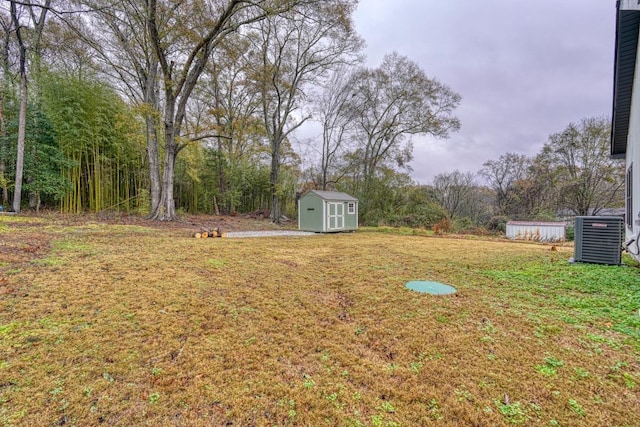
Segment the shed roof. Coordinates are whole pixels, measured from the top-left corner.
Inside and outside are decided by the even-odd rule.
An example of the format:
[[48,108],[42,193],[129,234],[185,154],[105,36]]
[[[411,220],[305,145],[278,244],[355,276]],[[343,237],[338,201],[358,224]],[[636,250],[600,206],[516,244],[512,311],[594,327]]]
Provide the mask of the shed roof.
[[567,223],[563,222],[554,222],[532,221],[509,221],[508,220],[507,225],[518,226],[548,226],[565,227]]
[[324,191],[316,190],[311,190],[306,193],[303,197],[310,193],[313,193],[324,199],[328,200],[347,201],[358,201],[357,199],[343,192]]
[[631,109],[631,102],[638,44],[638,39],[640,24],[640,8],[632,2],[623,0],[617,2],[616,34],[614,66],[614,82],[613,105],[611,137],[611,155],[615,158],[623,158],[626,153],[627,140]]

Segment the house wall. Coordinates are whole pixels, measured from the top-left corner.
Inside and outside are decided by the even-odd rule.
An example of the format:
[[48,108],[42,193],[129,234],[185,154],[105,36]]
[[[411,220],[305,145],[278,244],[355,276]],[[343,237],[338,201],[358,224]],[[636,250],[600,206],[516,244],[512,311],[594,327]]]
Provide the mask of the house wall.
[[636,237],[636,242],[628,247],[628,252],[640,261],[640,224],[640,62],[640,55],[638,55],[636,61],[633,90],[631,104],[631,111],[629,123],[629,133],[627,141],[626,160],[626,171],[633,164],[632,188],[633,190],[632,203],[632,228],[626,227],[626,241]]
[[312,193],[309,193],[299,199],[298,214],[298,225],[300,230],[319,232],[323,232],[324,216],[325,215],[324,208],[324,200],[320,197]]
[[[345,202],[344,213],[345,211],[345,230],[356,230],[358,227],[358,202]],[[353,214],[349,214],[348,207],[349,203],[354,203],[354,207],[355,209]]]

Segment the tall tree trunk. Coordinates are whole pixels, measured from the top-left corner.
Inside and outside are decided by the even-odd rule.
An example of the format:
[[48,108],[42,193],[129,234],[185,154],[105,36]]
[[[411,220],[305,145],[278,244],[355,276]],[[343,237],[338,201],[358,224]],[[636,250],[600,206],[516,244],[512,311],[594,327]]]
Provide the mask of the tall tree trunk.
[[2,194],[0,203],[3,207],[8,205],[8,184],[5,176],[6,172],[6,168],[5,155],[8,150],[6,139],[7,137],[6,125],[4,117],[4,107],[3,101],[4,101],[2,93],[0,93],[0,182]]
[[[18,129],[18,138],[17,145],[15,181],[13,203],[13,211],[19,214],[21,205],[22,180],[23,176],[24,152],[26,132],[27,96],[27,84],[26,71],[24,65],[21,65],[20,80],[20,105]],[[21,57],[25,54],[21,52]]]
[[21,27],[18,18],[16,3],[12,1],[10,7],[12,21],[16,30],[16,36],[18,43],[20,58],[19,66],[20,82],[20,105],[18,129],[18,134],[14,191],[13,206],[13,211],[20,213],[23,172],[24,154],[24,149],[26,133],[27,91],[26,60],[26,47],[23,41]]
[[169,91],[165,91],[167,96],[165,102],[165,118],[164,122],[165,136],[165,152],[164,167],[162,177],[161,195],[159,203],[156,209],[151,212],[150,218],[155,220],[172,221],[177,219],[175,208],[174,191],[175,165],[178,149],[175,136],[179,131],[174,124],[175,107],[176,99],[170,95]]
[[[8,186],[8,182],[6,176],[6,156],[9,150],[8,136],[4,114],[4,93],[5,87],[0,87],[0,184],[2,187],[2,205],[4,209],[9,209]],[[9,81],[9,73],[10,63],[9,58],[11,34],[9,23],[2,20],[0,24],[3,30],[2,49],[0,52],[0,66],[2,69],[2,77],[5,81]]]
[[174,189],[175,164],[176,158],[176,151],[175,146],[171,147],[167,146],[165,152],[165,157],[160,202],[158,208],[152,218],[157,220],[168,221],[172,221],[177,219],[175,210]]
[[[228,205],[230,213],[235,210],[235,206],[228,202],[228,199],[226,195],[226,190],[225,173],[222,156],[223,150],[222,138],[218,135],[217,142],[217,157],[218,191],[224,204]],[[217,79],[213,79],[213,95],[215,108],[223,108],[222,105],[219,83]],[[224,129],[224,124],[220,114],[215,114],[215,122],[218,129]],[[212,66],[215,76],[217,73],[217,64],[214,62]],[[217,202],[214,202],[214,210],[218,215],[219,209]],[[229,143],[229,147],[232,147],[232,138]],[[231,162],[231,155],[228,156],[229,162]],[[231,138],[235,135],[231,132]]]
[[281,215],[279,195],[279,180],[280,158],[280,149],[282,138],[282,136],[275,136],[272,142],[271,170],[270,177],[271,202],[270,213],[270,218],[274,223],[279,224]]
[[[28,88],[26,64],[26,58],[27,50],[22,33],[22,27],[18,19],[17,7],[15,1],[11,1],[10,9],[12,21],[15,27],[19,51],[20,96],[20,104],[16,161],[16,171],[13,204],[13,210],[19,214],[21,207],[21,201],[23,177],[24,156],[26,133],[26,123],[28,96]],[[40,10],[40,15],[37,16],[32,5],[27,5],[33,23],[34,29],[30,35],[31,47],[36,54],[34,60],[37,73],[39,70],[39,65],[40,43],[44,25],[51,0],[47,0]],[[39,194],[33,198],[38,210],[40,198]],[[30,205],[31,201],[32,194],[30,195]]]
[[156,121],[149,113],[145,119],[146,123],[147,143],[147,152],[150,183],[150,212],[156,212],[160,204],[161,194],[161,188],[158,143]]
[[157,111],[158,105],[156,90],[157,68],[157,63],[148,66],[144,90],[144,100],[150,110],[145,116],[147,143],[147,152],[149,168],[150,186],[150,213],[156,213],[160,204],[162,188],[160,178],[159,144],[158,137],[156,116],[151,111]]

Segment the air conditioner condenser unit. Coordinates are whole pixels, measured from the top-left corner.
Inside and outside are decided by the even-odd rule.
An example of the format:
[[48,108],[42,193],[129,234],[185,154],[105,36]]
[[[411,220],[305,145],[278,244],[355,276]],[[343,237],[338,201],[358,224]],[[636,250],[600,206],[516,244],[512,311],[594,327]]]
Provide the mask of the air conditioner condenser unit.
[[622,217],[608,216],[577,216],[575,222],[575,246],[574,255],[575,261],[580,262],[616,265],[620,266],[623,246],[624,232],[624,222]]

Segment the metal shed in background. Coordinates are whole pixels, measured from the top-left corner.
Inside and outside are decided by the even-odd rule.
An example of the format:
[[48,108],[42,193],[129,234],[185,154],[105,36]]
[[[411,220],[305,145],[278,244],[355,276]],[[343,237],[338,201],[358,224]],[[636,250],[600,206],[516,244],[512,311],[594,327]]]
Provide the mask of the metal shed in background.
[[301,196],[298,202],[298,226],[300,230],[319,232],[328,232],[351,231],[358,229],[358,200],[347,193],[326,191],[311,190]]
[[506,226],[506,236],[511,239],[550,242],[564,241],[565,239],[566,224],[563,222],[540,222],[518,221],[509,221]]

